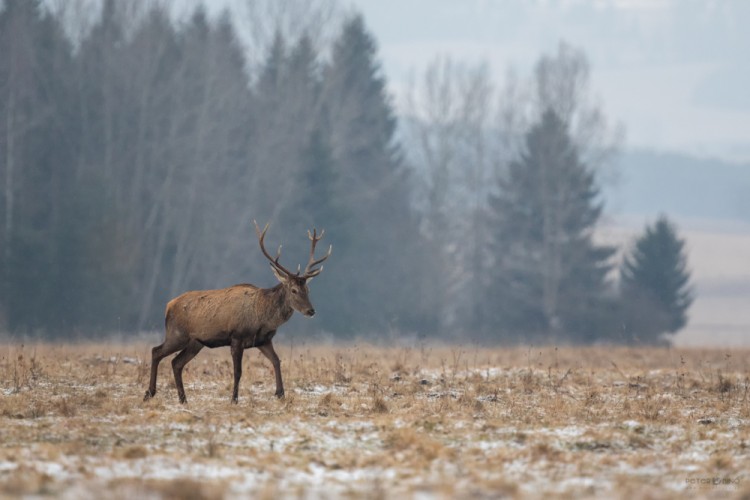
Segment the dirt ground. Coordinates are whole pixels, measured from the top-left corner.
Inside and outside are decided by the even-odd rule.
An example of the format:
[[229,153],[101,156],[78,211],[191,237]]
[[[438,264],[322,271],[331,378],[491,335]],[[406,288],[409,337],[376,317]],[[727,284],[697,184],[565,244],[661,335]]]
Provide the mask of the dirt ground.
[[40,495],[74,499],[99,498],[497,498],[508,497],[733,498],[750,497],[750,351],[738,349],[594,348],[521,347],[500,349],[417,345],[386,348],[362,344],[277,346],[285,379],[286,398],[276,400],[271,365],[255,350],[246,351],[239,404],[231,404],[232,367],[228,349],[205,349],[185,368],[186,405],[179,405],[168,358],[161,363],[157,396],[144,403],[151,349],[147,344],[4,344],[0,345],[0,497],[10,498]]

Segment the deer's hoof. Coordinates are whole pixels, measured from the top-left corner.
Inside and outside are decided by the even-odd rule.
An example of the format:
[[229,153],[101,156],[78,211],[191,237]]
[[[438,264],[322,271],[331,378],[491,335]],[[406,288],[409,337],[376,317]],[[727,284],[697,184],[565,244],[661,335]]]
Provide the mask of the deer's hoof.
[[231,401],[232,404],[236,405],[238,404],[238,400],[237,398],[233,398]]
[[147,390],[144,396],[143,401],[145,402],[152,398],[155,395],[149,390]]
[[282,389],[281,391],[277,391],[275,394],[276,398],[281,399],[283,399],[285,395],[284,391]]

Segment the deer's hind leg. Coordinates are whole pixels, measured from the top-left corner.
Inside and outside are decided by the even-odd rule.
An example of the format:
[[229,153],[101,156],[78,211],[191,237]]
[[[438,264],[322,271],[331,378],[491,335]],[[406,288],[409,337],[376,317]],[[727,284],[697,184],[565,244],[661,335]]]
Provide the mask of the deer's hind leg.
[[168,332],[165,340],[161,345],[157,346],[152,349],[152,356],[150,380],[149,387],[144,396],[144,402],[151,398],[156,394],[156,386],[158,370],[158,366],[162,359],[186,347],[189,341],[188,336],[172,335]]
[[182,372],[185,365],[197,355],[204,346],[199,342],[195,340],[190,340],[186,348],[173,358],[172,363],[176,387],[178,392],[180,403],[187,403],[183,385]]
[[280,360],[274,349],[272,342],[269,340],[267,343],[257,347],[261,352],[272,364],[275,376],[276,388],[275,396],[278,398],[284,398],[284,391],[280,364]]

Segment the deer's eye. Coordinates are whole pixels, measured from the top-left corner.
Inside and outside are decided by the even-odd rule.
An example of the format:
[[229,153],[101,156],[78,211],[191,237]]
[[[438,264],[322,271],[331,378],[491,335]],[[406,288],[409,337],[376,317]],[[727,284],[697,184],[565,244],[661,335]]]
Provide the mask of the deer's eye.
[[298,290],[297,289],[293,289],[291,290],[293,294],[298,294]]

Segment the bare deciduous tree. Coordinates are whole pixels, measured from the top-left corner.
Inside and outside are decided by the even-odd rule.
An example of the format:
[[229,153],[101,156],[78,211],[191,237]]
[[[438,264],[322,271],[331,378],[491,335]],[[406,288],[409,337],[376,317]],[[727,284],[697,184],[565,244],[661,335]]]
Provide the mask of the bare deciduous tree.
[[[245,0],[240,4],[238,26],[248,53],[248,67],[257,70],[273,44],[275,37],[279,35],[286,40],[296,40],[303,36],[308,37],[317,54],[324,52],[331,42],[338,28],[341,15],[337,2],[333,0]],[[251,76],[257,77],[257,72]]]
[[476,326],[477,317],[475,292],[480,291],[475,282],[482,276],[485,259],[483,252],[485,231],[482,220],[495,159],[493,135],[495,89],[486,65],[464,66],[444,56],[434,60],[426,69],[421,79],[412,83],[406,98],[407,142],[412,145],[411,160],[420,181],[418,206],[423,215],[423,231],[435,252],[436,266],[449,272],[443,274],[445,283],[435,288],[443,291],[439,306],[442,329],[455,331],[458,325]]

